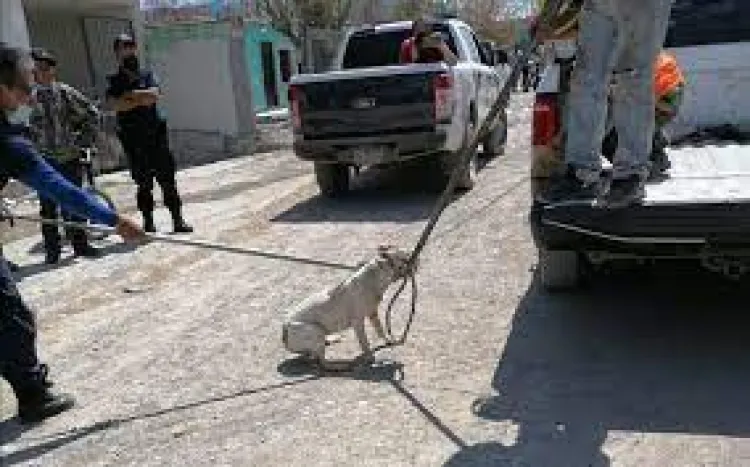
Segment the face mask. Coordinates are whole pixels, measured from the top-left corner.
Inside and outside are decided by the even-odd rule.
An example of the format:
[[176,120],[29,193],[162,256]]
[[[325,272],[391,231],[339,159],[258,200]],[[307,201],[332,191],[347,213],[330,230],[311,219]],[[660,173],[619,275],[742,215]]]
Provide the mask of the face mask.
[[125,57],[123,60],[123,67],[128,70],[131,71],[138,71],[140,67],[139,66],[139,61],[137,56],[133,55],[131,56]]
[[12,111],[6,111],[6,118],[8,122],[13,125],[24,125],[28,126],[30,121],[31,115],[33,110],[30,106],[26,105],[21,105],[16,109]]

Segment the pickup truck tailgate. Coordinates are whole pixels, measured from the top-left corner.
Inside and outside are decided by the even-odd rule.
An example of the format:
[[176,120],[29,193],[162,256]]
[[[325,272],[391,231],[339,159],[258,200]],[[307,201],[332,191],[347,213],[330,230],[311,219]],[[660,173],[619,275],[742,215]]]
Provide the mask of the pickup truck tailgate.
[[342,138],[404,133],[419,131],[428,131],[434,128],[433,105],[433,78],[438,72],[430,73],[408,73],[346,79],[331,79],[301,84],[299,88],[302,94],[300,113],[301,113],[302,132],[306,140]]
[[735,144],[672,149],[668,152],[673,165],[668,179],[658,182],[649,183],[646,188],[646,198],[643,204],[620,210],[599,209],[576,203],[570,205],[550,206],[540,212],[542,222],[550,226],[573,226],[573,231],[566,227],[561,229],[593,238],[600,237],[623,243],[631,243],[643,238],[646,243],[653,243],[658,239],[694,239],[721,243],[750,244],[750,146]]

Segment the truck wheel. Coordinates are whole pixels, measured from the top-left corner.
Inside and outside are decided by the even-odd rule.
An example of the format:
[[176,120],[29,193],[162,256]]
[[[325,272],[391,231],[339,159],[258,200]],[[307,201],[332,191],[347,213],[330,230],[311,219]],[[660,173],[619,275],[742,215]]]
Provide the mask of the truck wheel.
[[[475,186],[478,175],[478,155],[476,150],[472,153],[467,165],[463,167],[460,176],[456,189],[465,190],[470,190]],[[455,169],[466,145],[468,145],[474,134],[475,125],[472,121],[468,126],[466,131],[466,135],[464,139],[464,146],[458,152],[445,154],[443,161],[443,170],[446,176],[450,177]]]
[[342,195],[349,191],[350,175],[349,167],[345,165],[315,163],[314,169],[317,183],[322,194],[327,197],[337,197]]
[[580,259],[578,253],[574,251],[559,251],[539,249],[539,260],[538,264],[540,277],[541,282],[544,288],[550,291],[558,291],[575,288],[581,283],[581,268]]
[[483,142],[484,155],[487,157],[495,157],[503,154],[507,140],[508,135],[507,116],[504,112],[498,118],[497,124],[488,136]]

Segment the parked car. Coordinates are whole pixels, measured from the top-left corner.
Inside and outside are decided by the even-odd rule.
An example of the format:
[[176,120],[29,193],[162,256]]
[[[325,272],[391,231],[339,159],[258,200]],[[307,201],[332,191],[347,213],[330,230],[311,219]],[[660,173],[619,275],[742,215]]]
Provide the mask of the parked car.
[[[709,269],[733,277],[741,276],[750,270],[750,148],[737,140],[668,148],[672,168],[666,180],[648,184],[645,203],[620,210],[610,210],[579,203],[547,205],[535,198],[530,215],[534,239],[539,251],[539,272],[542,284],[551,289],[569,288],[578,285],[585,272],[595,272],[601,266],[614,261],[649,260],[676,258],[692,259]],[[669,130],[673,138],[698,130],[729,125],[740,129],[750,122],[750,73],[745,59],[750,53],[750,3],[743,0],[724,1],[718,10],[712,1],[675,0],[666,47],[678,58],[688,81],[681,114]],[[549,59],[536,94],[533,113],[531,176],[534,195],[544,190],[549,175],[561,162],[565,132],[564,118],[571,71],[576,59],[575,43],[557,40],[547,45]]]
[[[438,160],[446,174],[456,166],[458,152],[468,141],[487,114],[503,83],[500,74],[495,70],[492,57],[487,55],[473,30],[466,23],[453,19],[435,21],[432,28],[443,36],[445,42],[458,57],[458,63],[454,67],[441,63],[417,64],[399,64],[400,44],[411,35],[412,22],[402,22],[360,27],[348,32],[342,42],[334,70],[327,73],[295,76],[291,82],[290,97],[294,135],[294,151],[299,158],[313,162],[318,185],[325,196],[338,196],[348,191],[353,168],[388,165],[419,158]],[[507,135],[506,119],[503,114],[483,143],[485,153],[498,154],[502,151]],[[462,174],[460,188],[471,189],[476,181],[478,163],[476,154]]]

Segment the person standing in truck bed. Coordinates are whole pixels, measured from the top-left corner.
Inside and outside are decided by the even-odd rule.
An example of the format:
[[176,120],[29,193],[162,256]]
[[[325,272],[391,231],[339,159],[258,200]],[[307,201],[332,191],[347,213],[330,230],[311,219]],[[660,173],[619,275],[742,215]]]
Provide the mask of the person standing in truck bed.
[[[673,0],[584,0],[579,19],[577,65],[573,73],[566,119],[567,132],[564,171],[554,177],[545,198],[551,203],[568,200],[599,200],[601,205],[614,208],[624,207],[642,201],[645,195],[644,184],[649,172],[649,159],[652,149],[655,115],[655,102],[653,86],[654,64],[665,38]],[[615,83],[613,97],[613,117],[619,140],[613,163],[613,173],[611,184],[601,181],[602,168],[600,155],[605,132],[608,93],[610,81],[613,76]]]

